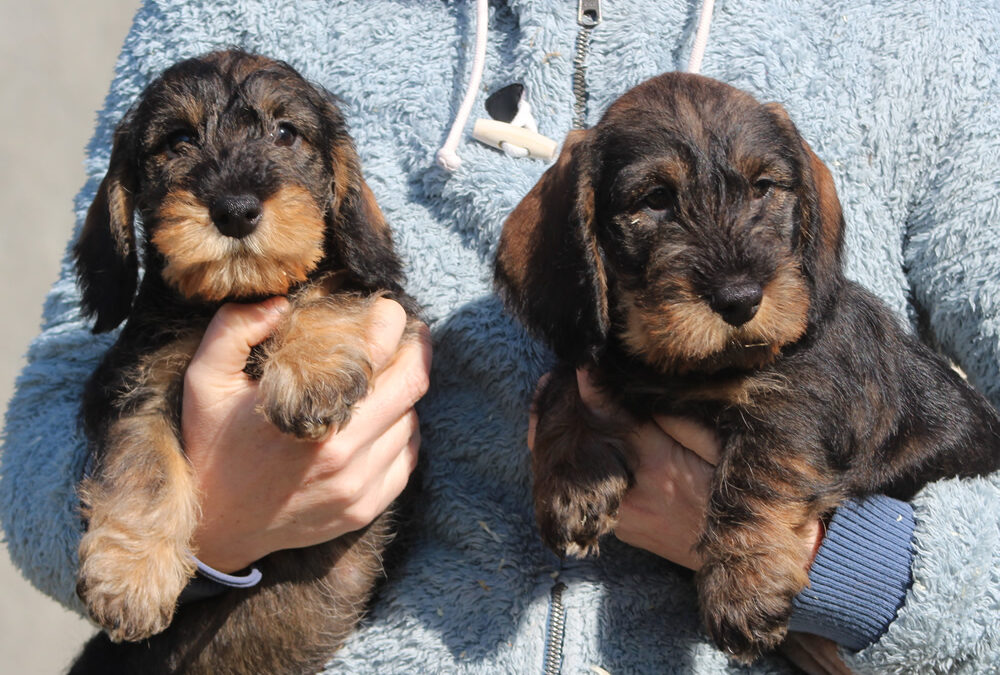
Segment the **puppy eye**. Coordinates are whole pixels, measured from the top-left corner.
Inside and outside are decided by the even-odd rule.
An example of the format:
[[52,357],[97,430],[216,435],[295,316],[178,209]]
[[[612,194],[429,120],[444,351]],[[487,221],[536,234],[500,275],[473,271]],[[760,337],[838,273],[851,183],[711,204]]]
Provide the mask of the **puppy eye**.
[[675,203],[675,197],[673,191],[664,187],[660,187],[653,190],[643,196],[641,202],[641,206],[652,211],[662,212],[672,210]]
[[196,144],[196,136],[194,132],[188,129],[179,129],[168,134],[165,140],[165,145],[168,152],[174,155],[179,154],[184,151],[186,146],[192,146]]
[[755,199],[761,199],[771,194],[775,186],[775,182],[768,178],[758,178],[753,184],[753,191]]
[[298,137],[298,131],[293,125],[287,122],[280,122],[274,134],[274,141],[277,146],[287,147],[292,145]]

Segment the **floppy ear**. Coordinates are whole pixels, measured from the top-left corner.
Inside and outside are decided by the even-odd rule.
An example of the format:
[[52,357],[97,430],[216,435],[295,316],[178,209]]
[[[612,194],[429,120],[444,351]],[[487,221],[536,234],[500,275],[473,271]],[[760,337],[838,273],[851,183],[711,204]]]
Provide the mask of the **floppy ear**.
[[384,289],[398,292],[402,291],[403,276],[402,265],[395,251],[391,232],[371,190],[362,177],[356,161],[351,169],[339,164],[334,170],[338,175],[336,182],[347,182],[343,196],[334,200],[334,207],[328,216],[333,221],[328,228],[328,243],[332,245],[336,260],[363,286],[370,289]]
[[802,144],[808,163],[813,188],[808,215],[804,220],[802,233],[806,271],[813,279],[821,296],[825,296],[842,277],[843,269],[842,258],[845,222],[831,172],[803,139]]
[[131,130],[131,116],[127,116],[116,129],[108,170],[99,186],[74,249],[77,275],[82,297],[81,303],[83,312],[87,317],[97,317],[92,331],[97,333],[109,331],[119,325],[129,314],[137,284],[138,270],[133,211],[137,180]]
[[798,132],[784,108],[778,103],[770,103],[765,106],[800,141],[803,177],[799,191],[799,220],[798,245],[801,251],[804,272],[814,285],[814,300],[811,312],[821,311],[825,304],[843,281],[843,263],[842,259],[845,222],[831,172]]
[[589,174],[589,134],[584,131],[573,131],[568,134],[559,157],[515,208],[504,223],[495,261],[494,280],[506,305],[534,334],[545,340],[560,358],[581,365],[593,359],[605,344],[608,328],[607,286],[603,261],[594,231],[594,193]]
[[333,95],[321,88],[316,87],[324,102],[326,118],[331,130],[330,160],[333,172],[329,209],[327,215],[327,252],[329,263],[342,269],[346,268],[355,282],[370,290],[383,289],[401,293],[404,276],[401,263],[395,251],[391,232],[372,191],[363,178],[357,153],[346,131],[346,125]]

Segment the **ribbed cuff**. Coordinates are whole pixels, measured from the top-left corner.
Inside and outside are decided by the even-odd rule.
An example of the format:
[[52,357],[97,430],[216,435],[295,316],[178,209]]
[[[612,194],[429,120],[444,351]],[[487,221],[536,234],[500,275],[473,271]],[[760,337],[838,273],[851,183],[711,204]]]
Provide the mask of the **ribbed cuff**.
[[237,575],[227,574],[214,569],[196,558],[197,572],[182,592],[179,598],[180,603],[196,601],[219,595],[232,588],[250,588],[258,584],[263,576],[256,567],[251,567],[247,574]]
[[903,603],[911,581],[913,514],[910,504],[883,496],[875,496],[860,502],[847,502],[839,507],[833,517],[809,573],[810,584],[794,601],[788,629],[824,636],[851,650],[858,651],[873,643],[885,632]]

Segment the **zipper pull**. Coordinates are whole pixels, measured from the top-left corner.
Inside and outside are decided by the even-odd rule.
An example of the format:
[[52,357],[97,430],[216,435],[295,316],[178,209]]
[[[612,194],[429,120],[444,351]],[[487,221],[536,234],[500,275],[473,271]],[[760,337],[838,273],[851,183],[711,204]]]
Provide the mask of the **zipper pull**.
[[580,26],[587,28],[592,28],[598,25],[602,21],[601,0],[579,0],[577,21]]

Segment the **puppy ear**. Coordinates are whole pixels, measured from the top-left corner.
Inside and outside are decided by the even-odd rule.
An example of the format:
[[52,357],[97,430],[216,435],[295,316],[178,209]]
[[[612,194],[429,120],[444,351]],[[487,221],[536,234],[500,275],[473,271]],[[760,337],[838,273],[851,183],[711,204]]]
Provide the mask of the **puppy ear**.
[[507,307],[522,320],[532,332],[548,342],[558,356],[577,365],[591,361],[605,343],[608,327],[607,285],[604,266],[594,230],[594,193],[590,178],[590,135],[584,131],[572,131],[567,136],[559,157],[509,215],[503,226],[495,262],[494,280]]
[[119,325],[129,314],[137,285],[138,269],[133,213],[137,179],[131,132],[131,117],[126,117],[116,130],[108,169],[89,208],[80,236],[74,248],[77,275],[82,297],[81,302],[83,313],[89,317],[96,317],[93,333],[109,331]]
[[327,227],[327,239],[328,263],[341,269],[347,269],[355,282],[370,290],[380,289],[402,292],[403,275],[402,266],[394,247],[392,234],[372,191],[363,178],[357,153],[346,131],[346,124],[332,94],[317,87],[324,101],[326,118],[331,130],[330,160],[333,172]]
[[801,251],[804,272],[814,285],[814,311],[818,311],[836,290],[843,278],[843,263],[842,259],[845,222],[831,172],[798,132],[784,108],[778,103],[769,103],[764,106],[777,118],[778,122],[790,130],[799,141],[802,154],[802,181],[799,190],[799,218],[798,245]]
[[813,198],[809,204],[809,216],[803,227],[803,243],[806,262],[819,287],[821,280],[831,281],[840,277],[842,273],[842,259],[845,222],[831,172],[803,139],[802,144],[809,163],[809,170],[813,185]]
[[370,289],[384,289],[398,292],[402,290],[403,273],[401,263],[395,251],[391,232],[377,203],[374,194],[362,177],[357,162],[351,170],[345,171],[343,167],[335,169],[348,184],[342,197],[336,200],[330,216],[334,220],[328,229],[332,252],[336,251],[335,257],[342,267],[347,269],[355,280]]

